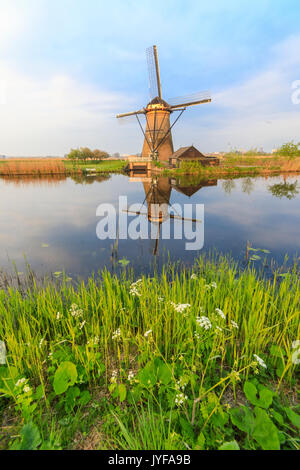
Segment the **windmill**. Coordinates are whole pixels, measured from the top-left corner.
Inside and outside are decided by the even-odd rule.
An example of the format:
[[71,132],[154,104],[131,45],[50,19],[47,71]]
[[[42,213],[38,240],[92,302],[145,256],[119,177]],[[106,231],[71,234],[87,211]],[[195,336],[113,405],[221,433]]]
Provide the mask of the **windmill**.
[[[142,153],[142,157],[146,157],[155,160],[164,161],[168,161],[170,156],[174,153],[172,134],[172,130],[175,125],[187,107],[198,105],[211,102],[210,92],[206,92],[198,93],[188,96],[165,101],[162,97],[162,93],[157,46],[152,46],[146,50],[147,55],[151,101],[147,106],[137,111],[118,115],[117,119],[135,115],[144,136],[144,143]],[[144,115],[146,119],[146,126],[145,131],[140,119],[140,115]],[[175,112],[179,113],[171,125],[171,114]]]

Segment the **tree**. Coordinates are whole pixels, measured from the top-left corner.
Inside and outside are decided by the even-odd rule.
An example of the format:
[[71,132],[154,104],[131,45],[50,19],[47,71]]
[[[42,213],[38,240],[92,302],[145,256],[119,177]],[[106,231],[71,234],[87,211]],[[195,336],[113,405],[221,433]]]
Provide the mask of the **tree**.
[[92,150],[86,147],[83,147],[80,149],[81,153],[81,158],[84,160],[94,159],[94,154]]
[[70,153],[67,156],[68,159],[73,160],[81,160],[82,158],[81,151],[78,149],[71,149]]
[[97,160],[101,160],[109,157],[109,154],[107,152],[97,149],[96,149],[92,152],[93,154],[93,159]]

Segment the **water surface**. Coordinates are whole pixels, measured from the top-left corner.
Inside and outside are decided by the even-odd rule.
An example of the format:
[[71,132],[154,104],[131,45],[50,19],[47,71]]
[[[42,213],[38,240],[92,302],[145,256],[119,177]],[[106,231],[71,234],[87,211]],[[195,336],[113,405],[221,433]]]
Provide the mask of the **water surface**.
[[[129,205],[135,203],[142,204],[148,193],[148,202],[155,193],[151,192],[152,179],[133,179],[121,174],[86,179],[61,177],[42,179],[0,179],[0,269],[8,269],[14,260],[19,271],[24,271],[24,256],[35,272],[42,273],[56,272],[64,270],[72,277],[80,276],[85,277],[105,267],[112,268],[112,240],[98,240],[95,231],[100,218],[96,216],[97,206],[104,203],[113,204],[118,211],[119,196],[127,196]],[[281,264],[286,253],[292,258],[300,249],[300,176],[268,177],[261,177],[230,180],[196,181],[185,178],[178,180],[163,178],[159,180],[157,194],[158,201],[166,200],[173,204],[205,204],[204,229],[205,241],[202,253],[215,248],[222,253],[230,252],[235,259],[244,260],[247,240],[255,247],[271,250],[271,257]],[[186,240],[161,240],[156,244],[155,240],[130,240],[119,240],[117,252],[118,260],[126,258],[137,272],[148,271],[155,262],[160,269],[169,252],[170,259],[191,264],[199,252],[185,250]]]

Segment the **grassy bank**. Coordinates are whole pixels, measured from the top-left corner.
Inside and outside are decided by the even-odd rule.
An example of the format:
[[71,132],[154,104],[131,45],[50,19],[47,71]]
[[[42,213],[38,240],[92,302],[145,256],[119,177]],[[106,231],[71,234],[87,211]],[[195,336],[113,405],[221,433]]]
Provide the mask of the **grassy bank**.
[[221,157],[219,166],[205,167],[202,166],[196,162],[184,162],[180,168],[176,169],[168,169],[160,170],[166,175],[174,176],[179,175],[197,174],[203,176],[203,178],[248,176],[269,175],[300,173],[300,157],[265,156],[236,156],[228,154]]
[[85,173],[95,169],[95,173],[112,173],[116,172],[118,173],[123,171],[127,165],[127,162],[123,160],[105,160],[97,162],[72,162],[64,159],[64,165],[67,170],[71,172],[75,171],[76,172],[80,172]]
[[107,160],[92,162],[78,162],[74,163],[70,161],[62,159],[27,159],[11,159],[0,161],[0,176],[12,177],[19,176],[53,176],[64,175],[66,176],[74,174],[85,174],[87,169],[95,169],[95,173],[107,173],[122,172],[126,165],[126,162],[119,160]]
[[162,275],[134,281],[130,273],[119,279],[105,272],[83,284],[72,286],[67,279],[38,286],[30,275],[28,286],[16,288],[4,283],[0,292],[0,337],[7,349],[6,364],[0,368],[0,448],[67,449],[214,449],[225,448],[258,449],[299,449],[297,402],[297,367],[299,327],[300,283],[296,269],[289,274],[266,281],[259,279],[251,267],[241,273],[229,259],[218,257],[210,260],[199,259],[192,271],[177,271],[169,265]]

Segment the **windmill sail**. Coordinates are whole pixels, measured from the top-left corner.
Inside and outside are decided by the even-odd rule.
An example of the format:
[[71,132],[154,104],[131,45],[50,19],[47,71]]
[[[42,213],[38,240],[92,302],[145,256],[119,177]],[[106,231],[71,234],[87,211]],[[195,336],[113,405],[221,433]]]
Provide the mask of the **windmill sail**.
[[191,106],[206,103],[211,102],[211,95],[209,91],[202,91],[204,92],[200,92],[190,95],[169,99],[168,102],[170,105],[171,109],[176,109],[178,108]]
[[147,59],[148,65],[149,80],[150,94],[150,98],[153,99],[157,97],[161,98],[162,96],[159,65],[157,47],[153,46],[146,50]]

